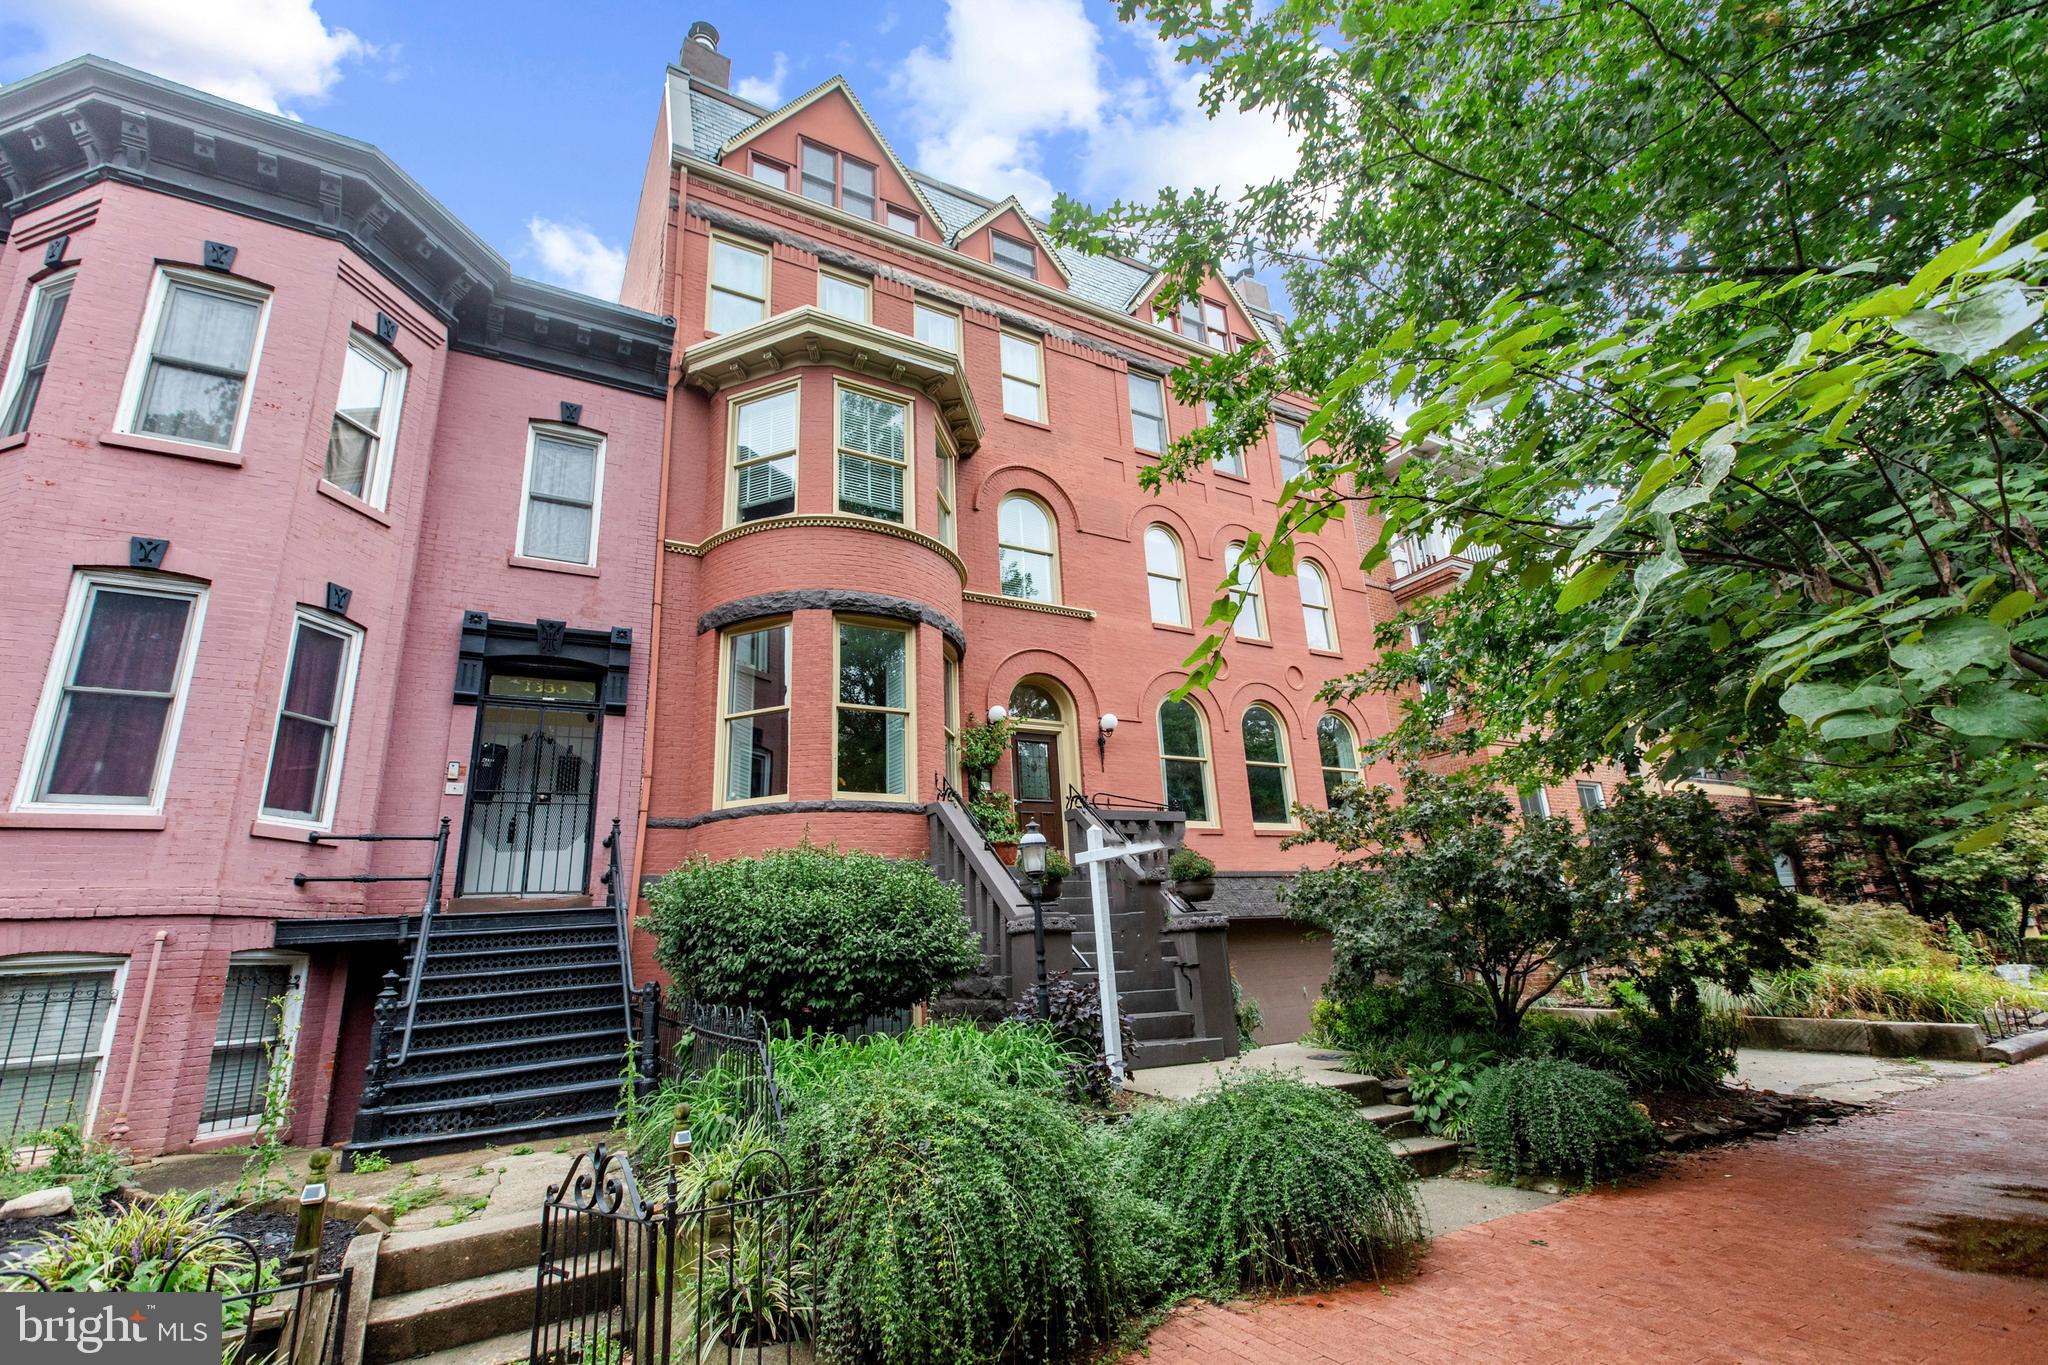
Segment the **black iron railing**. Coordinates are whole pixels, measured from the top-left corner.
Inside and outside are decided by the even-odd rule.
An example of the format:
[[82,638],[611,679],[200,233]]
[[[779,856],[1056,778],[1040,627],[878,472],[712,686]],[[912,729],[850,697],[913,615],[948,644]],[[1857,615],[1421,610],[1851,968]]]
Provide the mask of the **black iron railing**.
[[621,970],[622,998],[626,1027],[630,1035],[634,1025],[634,994],[628,912],[629,897],[624,893],[621,860],[621,819],[614,818],[610,833],[602,843],[608,854],[606,870],[600,880],[606,888],[606,908],[613,911],[618,933]]
[[430,873],[419,875],[311,875],[300,872],[293,877],[294,885],[302,888],[309,883],[348,883],[427,882],[429,886],[410,965],[406,991],[401,1004],[405,1013],[399,1050],[394,1062],[403,1064],[409,1052],[430,936],[442,899],[450,817],[442,816],[435,835],[358,834],[340,835],[315,831],[308,834],[308,843],[353,842],[432,842],[436,848]]
[[779,1132],[783,1116],[770,1042],[774,1027],[764,1015],[750,1009],[703,1005],[679,998],[670,1010],[660,1009],[658,985],[651,983],[642,992],[641,1063],[643,1090],[650,1090],[661,1081],[691,1081],[717,1070],[731,1078],[740,1116]]

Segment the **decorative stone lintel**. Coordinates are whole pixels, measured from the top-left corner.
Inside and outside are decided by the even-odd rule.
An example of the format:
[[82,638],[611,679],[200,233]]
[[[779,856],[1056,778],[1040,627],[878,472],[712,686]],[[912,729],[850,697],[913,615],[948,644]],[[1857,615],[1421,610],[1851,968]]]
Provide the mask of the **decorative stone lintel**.
[[963,599],[976,604],[1033,611],[1080,620],[1094,620],[1097,614],[1089,609],[1033,601],[992,594],[968,591],[963,593]]
[[649,828],[683,830],[736,819],[769,815],[827,813],[905,814],[924,818],[925,806],[914,801],[854,800],[805,800],[765,803],[725,808],[687,817],[650,816],[647,822]]
[[899,597],[841,589],[806,589],[763,594],[722,604],[701,614],[698,623],[699,635],[751,620],[809,610],[861,614],[930,625],[941,632],[963,658],[967,649],[964,629],[949,617],[921,603]]
[[939,554],[952,565],[964,585],[967,575],[965,563],[953,548],[915,529],[872,518],[848,514],[796,514],[762,518],[725,529],[697,543],[668,539],[663,542],[665,552],[702,557],[719,546],[744,536],[782,529],[822,528],[855,530],[907,540]]

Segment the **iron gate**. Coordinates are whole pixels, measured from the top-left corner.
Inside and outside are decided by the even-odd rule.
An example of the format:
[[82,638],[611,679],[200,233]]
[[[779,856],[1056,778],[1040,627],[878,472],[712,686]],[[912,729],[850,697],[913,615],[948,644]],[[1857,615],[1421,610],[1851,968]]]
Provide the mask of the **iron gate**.
[[459,884],[464,895],[578,894],[587,890],[595,809],[600,725],[598,709],[487,702],[480,708]]
[[729,1165],[692,1167],[685,1138],[654,1199],[643,1198],[627,1156],[604,1145],[576,1157],[562,1183],[551,1187],[544,1203],[529,1365],[605,1365],[625,1358],[637,1363],[810,1362],[814,1320],[811,1221],[817,1190],[793,1188],[788,1162],[774,1149],[757,1148]]

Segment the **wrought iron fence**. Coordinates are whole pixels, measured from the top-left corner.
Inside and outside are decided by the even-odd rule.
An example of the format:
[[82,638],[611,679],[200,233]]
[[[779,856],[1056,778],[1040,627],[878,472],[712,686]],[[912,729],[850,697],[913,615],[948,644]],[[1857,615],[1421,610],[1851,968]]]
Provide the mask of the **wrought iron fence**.
[[787,1161],[774,1149],[756,1149],[729,1167],[694,1166],[686,1141],[680,1141],[654,1197],[644,1196],[626,1155],[604,1145],[576,1157],[562,1182],[550,1187],[543,1209],[529,1365],[557,1365],[622,1359],[679,1363],[808,1361],[814,1327],[811,1219],[818,1190],[795,1188]]
[[717,1070],[725,1074],[740,1117],[779,1132],[783,1109],[774,1076],[770,1021],[756,1011],[678,1000],[670,1011],[661,1009],[659,986],[651,982],[641,991],[641,1073],[643,1094],[663,1081],[690,1082]]
[[2017,1004],[1993,1005],[1980,1012],[1978,1024],[1986,1042],[1999,1042],[2027,1032],[2048,1028],[2048,1012]]

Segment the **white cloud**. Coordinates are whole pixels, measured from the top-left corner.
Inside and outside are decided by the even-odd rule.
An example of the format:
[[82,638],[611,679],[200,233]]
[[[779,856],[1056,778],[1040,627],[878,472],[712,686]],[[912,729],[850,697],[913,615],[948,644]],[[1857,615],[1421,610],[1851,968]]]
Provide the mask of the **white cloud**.
[[617,300],[622,285],[626,254],[623,248],[609,246],[585,225],[532,216],[526,223],[530,251],[543,279],[606,300]]
[[35,65],[47,65],[91,52],[268,112],[287,113],[287,102],[317,102],[341,79],[343,63],[377,55],[377,49],[347,29],[328,27],[311,0],[209,0],[168,5],[161,0],[62,0],[24,18],[42,42]]
[[788,61],[785,52],[778,51],[773,54],[772,74],[765,78],[753,76],[742,77],[733,87],[734,93],[742,98],[771,109],[779,107],[784,101],[783,88],[788,72]]
[[918,168],[993,197],[1014,193],[1033,213],[1048,211],[1055,188],[1045,173],[1042,140],[1059,134],[1084,133],[1099,127],[1104,99],[1100,70],[1100,34],[1084,13],[1080,0],[956,0],[949,6],[945,51],[919,46],[905,58],[892,87],[910,105]]

